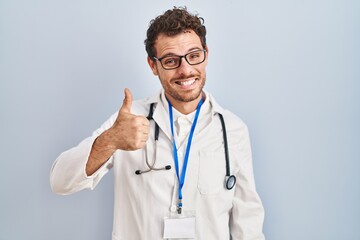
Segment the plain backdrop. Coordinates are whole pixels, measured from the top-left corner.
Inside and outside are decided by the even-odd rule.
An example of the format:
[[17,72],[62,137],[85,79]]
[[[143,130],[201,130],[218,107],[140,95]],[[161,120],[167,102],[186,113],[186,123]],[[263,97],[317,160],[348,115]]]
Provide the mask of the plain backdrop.
[[52,163],[61,152],[78,144],[120,107],[123,97],[123,89],[128,86],[136,99],[151,96],[160,89],[159,80],[153,76],[147,64],[143,40],[150,20],[173,6],[184,6],[204,17],[208,32],[209,59],[206,90],[211,92],[222,105],[237,114],[247,123],[251,135],[256,183],[266,211],[264,230],[267,240],[360,240],[360,4],[358,0],[228,0],[220,1],[198,0],[186,1],[154,0],[150,1],[90,0],[0,0],[0,240],[82,240],[111,239],[113,207],[113,177],[110,171],[94,191],[84,191],[68,196],[58,196],[50,191],[49,174]]

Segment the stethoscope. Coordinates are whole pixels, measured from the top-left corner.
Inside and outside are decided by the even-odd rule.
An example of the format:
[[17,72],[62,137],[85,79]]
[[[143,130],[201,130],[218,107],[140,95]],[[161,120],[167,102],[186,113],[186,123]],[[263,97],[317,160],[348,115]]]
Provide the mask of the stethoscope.
[[[228,146],[228,145],[225,122],[223,117],[222,114],[218,113],[221,123],[223,135],[224,144],[225,156],[226,166],[225,187],[227,190],[231,190],[235,185],[236,181],[236,177],[234,175],[230,175],[230,164]],[[168,165],[160,168],[155,167],[157,157],[156,154],[157,144],[159,137],[159,131],[160,129],[157,123],[155,121],[155,131],[154,133],[155,143],[154,160],[152,164],[150,164],[148,158],[147,153],[147,149],[145,146],[145,154],[146,164],[148,168],[147,170],[137,170],[136,169],[135,174],[140,175],[140,174],[149,172],[153,170],[157,171],[160,170],[170,170],[172,166]],[[154,104],[156,103],[151,103],[149,113],[147,117],[148,121],[153,120],[153,112]]]

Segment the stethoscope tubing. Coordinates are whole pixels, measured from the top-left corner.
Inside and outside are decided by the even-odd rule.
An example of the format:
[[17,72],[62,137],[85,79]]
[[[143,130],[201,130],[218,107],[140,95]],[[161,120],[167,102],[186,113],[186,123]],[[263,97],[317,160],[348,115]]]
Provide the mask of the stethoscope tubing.
[[[226,189],[230,190],[234,187],[236,182],[236,178],[234,175],[230,175],[230,165],[229,152],[226,127],[224,119],[221,113],[218,113],[222,128],[224,145],[225,158],[226,166],[225,187]],[[160,132],[158,124],[155,121],[155,127],[154,134],[155,142],[154,161],[150,164],[148,159],[147,150],[147,146],[145,146],[145,158],[146,164],[148,168],[147,170],[137,170],[134,172],[138,175],[149,172],[153,170],[167,170],[171,169],[171,165],[167,165],[164,167],[159,168],[155,167],[157,158],[157,144],[159,137],[159,132]],[[148,121],[153,120],[154,103],[151,103],[149,113],[147,117]]]

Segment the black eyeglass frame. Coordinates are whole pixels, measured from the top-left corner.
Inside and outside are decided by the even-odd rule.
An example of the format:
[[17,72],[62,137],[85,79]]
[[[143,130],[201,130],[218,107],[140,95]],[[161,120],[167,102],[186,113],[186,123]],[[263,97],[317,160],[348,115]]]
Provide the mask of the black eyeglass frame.
[[[173,55],[161,57],[162,58],[153,57],[154,60],[158,60],[159,61],[161,65],[164,70],[172,70],[180,67],[182,62],[182,58],[184,58],[189,65],[191,65],[191,66],[200,64],[204,62],[206,58],[206,52],[208,52],[204,49],[201,49],[193,51],[181,56],[179,55]],[[178,66],[170,68],[165,68],[162,62],[163,58],[164,59],[169,57],[178,57],[179,59],[179,61]],[[194,64],[195,63],[190,63],[188,59],[187,60],[187,56],[191,54],[195,53],[198,52],[204,52],[204,58],[203,60],[199,62]]]

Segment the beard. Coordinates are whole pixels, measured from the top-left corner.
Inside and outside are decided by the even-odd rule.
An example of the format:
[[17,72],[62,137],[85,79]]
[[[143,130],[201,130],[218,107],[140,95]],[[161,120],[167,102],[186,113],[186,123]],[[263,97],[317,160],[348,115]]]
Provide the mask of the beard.
[[[160,77],[159,78],[162,85],[166,94],[175,100],[181,102],[190,102],[195,100],[199,98],[200,94],[201,95],[206,82],[206,76],[201,77],[201,76],[190,75],[188,76],[183,76],[171,80],[170,83],[167,81],[162,81]],[[177,83],[175,82],[179,80],[190,79],[192,78],[196,80],[195,81],[200,83],[200,84],[197,88],[189,90],[178,91],[176,87]]]

